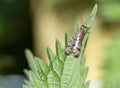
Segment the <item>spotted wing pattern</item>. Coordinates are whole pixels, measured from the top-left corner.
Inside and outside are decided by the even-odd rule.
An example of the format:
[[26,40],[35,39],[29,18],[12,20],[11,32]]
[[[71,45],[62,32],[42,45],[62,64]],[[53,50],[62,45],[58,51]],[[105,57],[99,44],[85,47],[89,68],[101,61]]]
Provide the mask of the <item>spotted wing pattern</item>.
[[70,44],[69,42],[65,50],[65,54],[68,55],[72,53],[74,54],[74,57],[78,57],[79,56],[82,44],[82,41],[84,37],[85,33],[85,28],[88,28],[86,26],[82,25],[80,29],[79,28],[78,32],[76,32],[74,36],[72,38],[70,42]]

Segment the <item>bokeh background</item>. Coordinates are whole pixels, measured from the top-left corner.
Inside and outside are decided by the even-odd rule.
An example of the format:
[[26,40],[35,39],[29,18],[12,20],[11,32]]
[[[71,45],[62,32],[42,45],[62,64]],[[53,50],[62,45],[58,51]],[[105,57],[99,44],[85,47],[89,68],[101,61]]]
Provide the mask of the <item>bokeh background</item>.
[[[35,56],[37,56],[44,60],[47,64],[48,62],[49,64],[45,49],[47,45],[48,46],[54,51],[55,51],[55,39],[59,39],[63,45],[64,47],[64,34],[66,31],[73,35],[73,31],[75,27],[75,25],[78,20],[83,24],[89,15],[92,9],[96,2],[98,5],[98,10],[97,15],[95,19],[94,24],[91,30],[92,31],[89,38],[85,53],[87,60],[86,65],[89,66],[89,71],[87,79],[92,80],[93,84],[91,88],[97,88],[97,86],[101,85],[101,88],[118,88],[120,85],[120,69],[119,71],[120,65],[120,54],[119,56],[120,50],[120,14],[120,0],[65,0],[0,0],[0,74],[5,77],[9,78],[8,75],[24,75],[23,70],[24,68],[28,68],[28,66],[24,53],[25,48],[28,48],[32,50]],[[93,83],[98,81],[98,85]],[[8,87],[2,87],[5,88],[10,88],[10,86]],[[0,82],[2,82],[3,82],[3,78],[2,80]],[[0,85],[1,87],[2,83]]]

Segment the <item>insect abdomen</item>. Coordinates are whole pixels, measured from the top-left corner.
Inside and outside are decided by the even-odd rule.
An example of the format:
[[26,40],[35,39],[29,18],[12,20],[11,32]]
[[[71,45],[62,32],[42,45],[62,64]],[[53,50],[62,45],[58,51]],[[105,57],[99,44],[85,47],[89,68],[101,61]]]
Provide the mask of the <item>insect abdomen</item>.
[[75,40],[74,42],[73,51],[74,56],[77,57],[79,56],[82,44],[82,42],[84,35],[85,34],[83,29],[81,27],[80,30],[79,30]]

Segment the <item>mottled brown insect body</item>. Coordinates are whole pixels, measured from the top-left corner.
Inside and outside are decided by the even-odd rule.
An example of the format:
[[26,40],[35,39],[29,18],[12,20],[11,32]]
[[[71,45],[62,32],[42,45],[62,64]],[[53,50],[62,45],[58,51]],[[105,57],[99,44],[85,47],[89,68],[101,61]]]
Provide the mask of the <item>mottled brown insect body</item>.
[[88,28],[86,26],[82,25],[80,29],[79,28],[78,32],[76,32],[74,36],[72,38],[70,42],[67,46],[65,50],[65,54],[68,55],[71,53],[73,53],[75,57],[78,57],[80,53],[81,48],[83,39],[85,34],[85,28]]

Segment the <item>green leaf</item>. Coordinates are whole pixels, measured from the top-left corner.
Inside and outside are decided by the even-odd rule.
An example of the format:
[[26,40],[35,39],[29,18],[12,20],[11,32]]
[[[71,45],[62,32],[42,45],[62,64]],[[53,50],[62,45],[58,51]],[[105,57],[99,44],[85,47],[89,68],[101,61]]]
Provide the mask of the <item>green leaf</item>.
[[96,15],[97,11],[97,5],[96,3],[91,13],[88,17],[84,24],[87,28],[88,27],[85,34],[82,44],[82,53],[84,53],[84,52],[88,38],[91,31],[90,29],[91,29]]
[[31,51],[27,49],[26,48],[25,53],[26,57],[30,68],[31,68],[32,71],[35,71],[34,60],[33,62],[34,58],[34,57]]
[[69,43],[71,38],[69,34],[69,33],[66,32],[65,35],[65,47],[66,47],[68,43]]
[[50,66],[53,67],[53,63],[54,63],[56,59],[56,55],[55,57],[54,52],[53,54],[51,50],[48,46],[46,49],[48,57],[50,62]]
[[92,27],[94,19],[96,15],[97,11],[97,5],[96,3],[91,13],[85,22],[84,25],[90,28]]
[[78,21],[77,21],[74,32],[75,33],[78,31],[81,26],[80,22]]
[[[47,47],[46,49],[50,63],[49,67],[47,64],[46,64],[40,59],[36,57],[34,57],[32,53],[28,50],[26,50],[26,56],[28,60],[29,64],[30,68],[31,66],[31,71],[28,71],[26,72],[29,79],[29,82],[24,85],[23,84],[23,88],[88,88],[89,86],[89,81],[86,82],[86,78],[88,71],[88,67],[85,66],[86,61],[85,59],[84,52],[86,45],[87,40],[89,35],[88,31],[90,31],[91,26],[95,16],[96,14],[97,6],[96,4],[93,10],[85,23],[88,28],[86,31],[84,38],[82,42],[82,49],[79,57],[75,58],[73,54],[67,55],[65,55],[65,48],[63,48],[61,44],[57,39],[56,42],[56,54],[53,53],[51,49]],[[65,47],[69,43],[71,38],[67,32],[65,35]],[[80,27],[80,23],[78,22],[76,26],[76,32]]]
[[62,47],[60,42],[58,41],[60,40],[56,40],[56,54],[57,58],[61,60],[62,61],[66,60],[64,59],[65,57],[64,49]]

